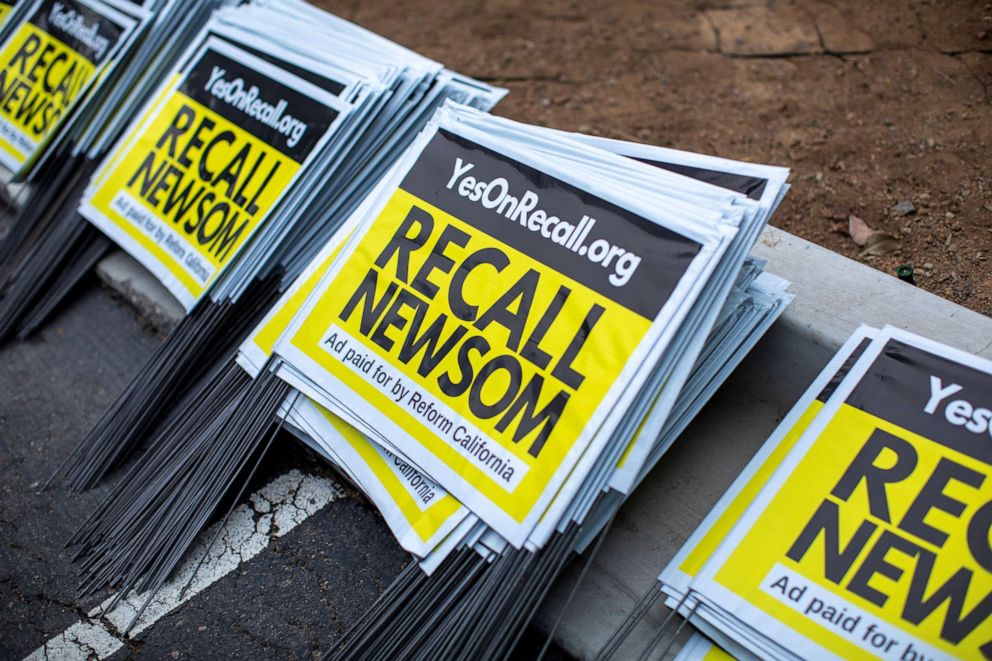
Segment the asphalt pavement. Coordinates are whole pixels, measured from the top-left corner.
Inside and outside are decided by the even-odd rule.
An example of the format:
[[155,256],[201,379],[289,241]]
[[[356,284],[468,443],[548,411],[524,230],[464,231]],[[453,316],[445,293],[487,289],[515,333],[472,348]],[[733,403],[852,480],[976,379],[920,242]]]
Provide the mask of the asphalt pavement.
[[[56,486],[44,492],[41,487],[74,445],[106,409],[161,340],[132,310],[93,280],[36,338],[0,349],[0,659],[45,658],[257,658],[308,659],[320,654],[366,609],[408,561],[375,511],[323,462],[287,435],[278,440],[267,463],[243,498],[247,519],[232,522],[233,547],[214,572],[184,599],[162,606],[135,638],[124,637],[111,620],[92,616],[91,610],[109,594],[77,600],[77,575],[63,544],[121,476],[120,470],[103,486],[78,496]],[[246,520],[249,529],[243,539],[234,535]]]

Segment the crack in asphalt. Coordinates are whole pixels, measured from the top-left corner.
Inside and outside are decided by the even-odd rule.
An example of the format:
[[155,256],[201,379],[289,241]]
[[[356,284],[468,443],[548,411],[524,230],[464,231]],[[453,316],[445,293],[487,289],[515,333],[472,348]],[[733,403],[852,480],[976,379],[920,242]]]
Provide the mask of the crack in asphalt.
[[[177,568],[169,582],[153,595],[131,592],[124,596],[113,611],[105,611],[113,597],[87,612],[73,605],[72,609],[80,615],[80,621],[42,645],[28,658],[45,659],[53,653],[82,655],[88,658],[105,658],[125,646],[133,653],[140,649],[135,637],[212,585],[269,547],[272,541],[282,537],[331,502],[346,496],[345,489],[329,479],[292,470],[264,486],[233,510],[226,522],[216,524],[202,533],[184,562]],[[123,633],[127,626],[142,608],[143,612],[129,633]],[[50,597],[38,596],[46,603],[55,602]]]

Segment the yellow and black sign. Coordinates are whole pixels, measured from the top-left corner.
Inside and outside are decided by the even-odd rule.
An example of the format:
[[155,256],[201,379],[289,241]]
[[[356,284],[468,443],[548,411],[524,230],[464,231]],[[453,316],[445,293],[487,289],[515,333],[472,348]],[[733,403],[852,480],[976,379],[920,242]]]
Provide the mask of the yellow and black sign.
[[992,658],[992,381],[990,375],[896,339],[889,339],[852,392],[828,420],[786,476],[772,485],[773,492],[715,574],[714,582],[824,649],[843,658],[931,659],[947,657]]
[[338,113],[290,86],[248,66],[231,55],[207,49],[173,91],[148,110],[124,141],[105,172],[100,173],[83,214],[139,257],[189,310],[247,241],[289,187],[305,161],[325,135]]
[[105,63],[126,31],[126,27],[86,4],[72,0],[44,0],[3,45],[0,53],[0,162],[15,172],[31,161],[70,113],[76,103],[83,97],[101,66]]
[[[389,440],[483,518],[494,509],[516,525],[535,515],[535,506],[561,468],[576,458],[580,437],[589,438],[591,419],[699,249],[698,244],[545,174],[443,130],[436,134],[342,266],[290,343],[354,392],[409,437]],[[502,534],[518,543],[522,538],[503,526]]]

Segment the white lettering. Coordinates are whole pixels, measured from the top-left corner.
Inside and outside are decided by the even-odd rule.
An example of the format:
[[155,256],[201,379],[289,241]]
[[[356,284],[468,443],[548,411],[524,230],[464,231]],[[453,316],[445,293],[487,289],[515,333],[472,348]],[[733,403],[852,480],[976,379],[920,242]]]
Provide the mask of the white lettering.
[[942,380],[939,377],[931,375],[930,379],[931,395],[924,409],[924,412],[932,415],[936,411],[939,404],[948,397],[962,390],[962,386],[956,384],[952,384],[944,388],[942,384]]
[[287,138],[286,142],[289,147],[295,147],[303,137],[308,127],[306,123],[285,112],[288,107],[288,101],[281,99],[274,105],[260,99],[260,89],[255,85],[245,88],[246,82],[240,77],[230,81],[224,78],[226,71],[214,65],[204,88],[215,97],[227,103],[241,112],[272,128]]
[[[473,163],[464,163],[460,157],[458,157],[455,164],[454,171],[446,186],[448,189],[452,189],[454,185],[462,176],[475,167]],[[461,193],[460,194],[465,195],[465,193]]]

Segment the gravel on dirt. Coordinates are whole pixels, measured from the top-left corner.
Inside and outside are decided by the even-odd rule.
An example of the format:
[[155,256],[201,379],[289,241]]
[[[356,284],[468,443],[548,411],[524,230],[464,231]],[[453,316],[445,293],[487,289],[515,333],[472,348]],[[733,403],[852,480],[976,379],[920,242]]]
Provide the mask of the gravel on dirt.
[[[901,264],[913,264],[919,286],[984,314],[992,314],[992,37],[992,4],[984,0],[802,1],[762,0],[496,0],[491,2],[412,0],[400,4],[354,0],[319,0],[322,6],[461,71],[508,88],[511,93],[494,112],[526,122],[791,167],[793,187],[772,224],[891,274]],[[847,234],[848,215],[862,216],[871,227],[900,239],[901,250],[882,256],[864,255]],[[917,211],[903,216],[889,209],[907,200]]]

